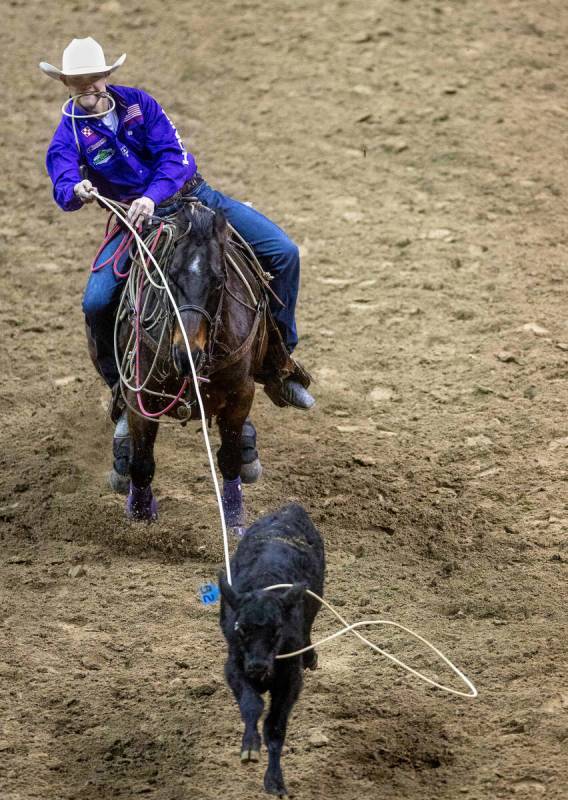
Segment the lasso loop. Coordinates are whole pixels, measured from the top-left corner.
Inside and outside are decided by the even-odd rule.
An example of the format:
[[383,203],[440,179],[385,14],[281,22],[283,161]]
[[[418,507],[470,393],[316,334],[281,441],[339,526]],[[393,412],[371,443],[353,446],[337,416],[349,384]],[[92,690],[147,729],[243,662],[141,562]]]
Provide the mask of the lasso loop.
[[[469,678],[446,657],[443,653],[424,637],[403,625],[390,620],[365,620],[350,624],[325,600],[307,588],[306,593],[323,604],[345,627],[311,645],[296,651],[278,655],[276,659],[285,659],[300,655],[350,632],[370,648],[425,682],[448,693],[467,698],[473,699],[478,696],[477,689]],[[356,629],[369,626],[380,625],[394,627],[407,633],[424,644],[440,658],[468,688],[468,692],[454,689],[438,682],[409,666],[395,656],[379,647],[360,634]],[[265,592],[284,588],[290,588],[293,584],[279,584],[265,587]]]

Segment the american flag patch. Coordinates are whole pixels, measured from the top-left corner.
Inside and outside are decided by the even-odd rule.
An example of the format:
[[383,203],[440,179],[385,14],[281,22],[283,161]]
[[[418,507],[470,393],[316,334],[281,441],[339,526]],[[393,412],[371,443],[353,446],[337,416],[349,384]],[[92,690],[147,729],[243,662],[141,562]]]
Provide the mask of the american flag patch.
[[129,106],[128,107],[124,119],[124,123],[130,122],[137,119],[142,119],[143,117],[139,104],[134,104]]

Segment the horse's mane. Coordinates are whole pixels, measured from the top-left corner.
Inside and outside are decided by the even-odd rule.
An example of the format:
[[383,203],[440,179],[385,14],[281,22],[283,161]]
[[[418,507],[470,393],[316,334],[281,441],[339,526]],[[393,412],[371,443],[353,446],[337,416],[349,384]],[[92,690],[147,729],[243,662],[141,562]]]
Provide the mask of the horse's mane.
[[211,240],[214,236],[214,223],[215,215],[211,210],[203,206],[197,204],[191,208],[186,210],[187,217],[187,221],[191,223],[191,231],[190,238],[197,244],[202,244]]

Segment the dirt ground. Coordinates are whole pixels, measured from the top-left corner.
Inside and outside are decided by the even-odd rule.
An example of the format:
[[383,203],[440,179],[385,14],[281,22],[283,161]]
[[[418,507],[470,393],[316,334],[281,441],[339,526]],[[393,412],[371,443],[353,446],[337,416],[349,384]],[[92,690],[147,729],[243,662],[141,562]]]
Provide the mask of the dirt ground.
[[[350,620],[383,615],[412,626],[442,648],[478,684],[479,700],[463,700],[429,688],[347,638],[320,650],[320,670],[308,676],[290,726],[283,763],[291,796],[300,800],[567,798],[568,715],[566,591],[568,507],[566,258],[568,13],[563,0],[311,0],[65,3],[7,0],[0,33],[6,73],[0,149],[2,224],[0,519],[0,786],[3,800],[103,800],[143,795],[156,800],[241,800],[261,796],[263,766],[239,766],[240,720],[223,678],[224,649],[215,608],[201,605],[196,591],[222,564],[221,539],[201,435],[196,428],[165,428],[160,432],[155,483],[162,517],[154,527],[124,522],[123,501],[106,487],[112,429],[105,415],[106,392],[86,356],[80,301],[91,257],[102,234],[104,212],[93,208],[65,215],[52,202],[43,160],[65,93],[36,68],[40,59],[59,64],[62,49],[72,36],[95,35],[113,60],[128,51],[116,82],[142,86],[162,101],[211,184],[257,206],[284,227],[300,245],[303,258],[299,355],[316,376],[317,409],[307,414],[274,408],[260,392],[254,409],[265,472],[262,483],[245,491],[250,519],[293,498],[305,505],[325,537],[328,557],[327,595]],[[382,631],[374,640],[449,682],[451,675],[408,640]],[[316,632],[333,631],[334,623],[322,613]],[[309,743],[315,732],[328,738],[321,748]]]

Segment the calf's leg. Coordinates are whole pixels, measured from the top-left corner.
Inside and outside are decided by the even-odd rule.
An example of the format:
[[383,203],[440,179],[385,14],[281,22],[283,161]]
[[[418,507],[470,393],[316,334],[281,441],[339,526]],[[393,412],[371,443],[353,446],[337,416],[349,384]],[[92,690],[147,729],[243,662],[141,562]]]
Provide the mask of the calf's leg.
[[300,693],[302,685],[302,675],[299,663],[296,663],[274,681],[274,687],[271,691],[271,707],[264,724],[264,740],[268,751],[269,761],[264,778],[264,786],[267,793],[283,797],[287,797],[287,791],[284,781],[280,761],[286,733],[289,714]]
[[258,731],[258,721],[264,709],[264,702],[261,696],[250,686],[237,666],[233,661],[228,661],[225,667],[226,678],[239,706],[241,717],[245,725],[241,748],[241,762],[259,762],[261,740]]
[[[316,650],[312,649],[302,654],[303,665],[304,669],[309,669],[313,671],[317,670],[318,658]],[[312,645],[311,638],[311,621],[304,619],[303,631],[304,639],[303,647],[308,647]]]

